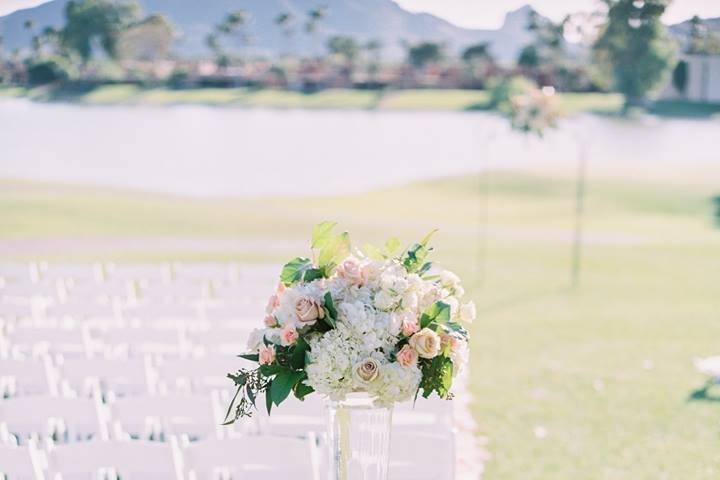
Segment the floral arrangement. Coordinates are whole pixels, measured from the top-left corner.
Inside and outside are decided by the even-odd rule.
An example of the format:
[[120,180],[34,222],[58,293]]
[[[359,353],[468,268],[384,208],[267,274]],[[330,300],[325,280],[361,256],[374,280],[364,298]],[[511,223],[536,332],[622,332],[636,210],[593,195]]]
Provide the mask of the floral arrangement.
[[461,303],[464,292],[458,277],[449,271],[436,268],[426,259],[432,249],[429,244],[433,231],[421,241],[402,251],[400,240],[388,240],[383,249],[369,246],[352,254],[348,232],[334,234],[335,223],[325,222],[313,228],[311,248],[314,259],[297,257],[283,267],[277,288],[268,301],[263,328],[254,330],[248,343],[249,352],[239,356],[258,363],[256,369],[243,369],[227,375],[238,388],[226,415],[226,423],[251,415],[259,395],[263,392],[268,413],[293,393],[300,401],[313,392],[339,400],[353,392],[365,392],[374,397],[377,404],[386,405],[411,399],[420,393],[427,399],[434,391],[442,398],[450,398],[453,379],[467,363],[469,336],[461,322],[472,322],[476,314],[473,302]]
[[545,87],[541,89],[533,88],[524,93],[515,95],[510,98],[509,118],[513,129],[526,133],[534,133],[541,137],[548,128],[556,128],[559,114],[554,101],[554,94],[555,92],[553,87]]

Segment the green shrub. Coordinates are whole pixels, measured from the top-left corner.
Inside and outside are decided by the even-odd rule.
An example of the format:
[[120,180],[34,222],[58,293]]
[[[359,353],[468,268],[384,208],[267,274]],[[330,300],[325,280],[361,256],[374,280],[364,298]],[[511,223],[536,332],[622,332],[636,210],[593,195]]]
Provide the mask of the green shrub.
[[72,64],[67,60],[61,57],[50,57],[36,60],[31,60],[28,65],[28,81],[32,86],[54,83],[61,83],[71,79],[74,75],[74,70]]
[[503,111],[508,111],[510,100],[514,96],[526,93],[536,88],[535,84],[527,78],[519,76],[500,79],[493,83],[490,88],[490,92],[489,107]]

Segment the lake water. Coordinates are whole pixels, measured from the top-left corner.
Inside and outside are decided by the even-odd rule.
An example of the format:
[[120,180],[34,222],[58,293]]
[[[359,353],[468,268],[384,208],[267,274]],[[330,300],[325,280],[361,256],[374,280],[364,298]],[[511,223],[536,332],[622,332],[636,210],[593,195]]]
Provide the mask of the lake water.
[[505,120],[490,113],[432,112],[257,110],[195,106],[156,107],[148,106],[88,106],[35,103],[20,99],[0,99],[0,177],[128,188],[196,196],[229,195],[328,194],[359,191],[421,179],[475,172],[487,165],[549,164],[575,158],[580,138],[585,140],[590,161],[621,165],[664,163],[720,163],[720,121],[712,120],[661,119],[649,116],[630,120],[581,114],[563,121],[559,129],[548,134],[543,140],[531,139],[510,131]]

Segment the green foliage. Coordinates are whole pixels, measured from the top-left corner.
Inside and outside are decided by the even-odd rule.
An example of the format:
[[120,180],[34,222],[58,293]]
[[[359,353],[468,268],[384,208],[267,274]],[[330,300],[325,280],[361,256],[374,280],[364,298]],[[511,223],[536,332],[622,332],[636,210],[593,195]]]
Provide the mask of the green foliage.
[[324,307],[326,311],[326,314],[322,321],[326,322],[331,328],[336,328],[336,321],[338,317],[338,313],[336,309],[330,292],[326,292],[324,296]]
[[280,279],[283,284],[288,286],[300,281],[307,270],[311,268],[312,264],[311,260],[309,258],[301,257],[297,257],[286,264],[285,264],[281,272]]
[[428,246],[430,240],[437,231],[437,229],[432,231],[418,243],[412,245],[405,253],[401,261],[406,270],[411,273],[415,273],[424,268],[426,258],[432,248]]
[[444,48],[442,44],[434,42],[422,42],[417,44],[408,46],[408,50],[407,55],[409,64],[416,68],[421,68],[429,64],[439,62],[445,57]]
[[332,231],[337,224],[336,222],[325,221],[313,227],[312,235],[311,248],[314,249],[321,249],[329,242],[333,235]]
[[112,58],[116,58],[118,41],[122,32],[129,26],[138,20],[139,8],[136,3],[127,1],[116,2],[109,0],[70,0],[65,7],[65,26],[60,33],[62,46],[77,53],[86,62],[93,56],[93,43],[98,42],[108,56]]
[[626,97],[626,105],[641,104],[648,93],[661,84],[672,62],[674,54],[674,45],[661,18],[667,6],[666,0],[647,0],[640,2],[633,0],[605,0],[608,6],[607,20],[594,46],[595,57],[596,61],[607,66],[613,73],[615,88]]
[[491,86],[489,103],[490,107],[506,113],[510,110],[510,100],[515,96],[527,94],[536,88],[535,84],[526,78],[519,76],[513,76],[515,77],[505,78],[495,83]]
[[273,404],[277,406],[281,404],[286,399],[297,383],[303,379],[304,372],[297,371],[293,371],[289,369],[283,369],[274,378],[270,387],[270,394]]
[[540,56],[537,48],[533,45],[528,45],[523,48],[520,53],[517,62],[519,66],[527,68],[537,68],[541,63]]
[[336,55],[343,57],[348,64],[352,64],[357,58],[360,52],[360,47],[353,37],[342,35],[337,35],[329,38],[327,42],[327,48],[330,53]]
[[28,82],[34,86],[43,85],[53,83],[61,83],[71,79],[76,75],[75,70],[70,62],[64,57],[55,56],[53,57],[43,58],[36,60],[32,60],[27,64]]
[[174,29],[168,20],[163,15],[151,15],[143,20],[132,25],[120,33],[117,50],[119,58],[152,61],[167,58],[174,36]]
[[445,324],[450,320],[451,312],[450,305],[441,301],[438,301],[433,304],[422,313],[420,320],[420,324],[421,328],[430,328],[435,331],[439,325]]
[[420,362],[420,366],[423,376],[419,388],[422,392],[423,398],[428,398],[433,392],[437,393],[439,397],[444,399],[448,398],[452,384],[453,376],[453,363],[449,358],[442,355],[438,355],[432,359],[424,359]]
[[684,95],[685,95],[687,86],[688,76],[688,65],[686,61],[680,61],[676,66],[673,73],[672,79],[673,85],[677,91]]
[[348,232],[343,232],[337,235],[331,235],[320,249],[318,260],[318,267],[324,271],[326,276],[330,275],[338,262],[347,257],[350,253],[350,238]]

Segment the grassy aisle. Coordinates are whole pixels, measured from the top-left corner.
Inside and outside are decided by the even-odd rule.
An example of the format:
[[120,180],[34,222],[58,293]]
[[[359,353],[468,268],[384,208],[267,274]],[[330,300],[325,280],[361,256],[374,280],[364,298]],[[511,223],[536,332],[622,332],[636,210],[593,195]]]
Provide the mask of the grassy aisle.
[[[689,393],[703,382],[691,366],[693,356],[720,353],[720,230],[713,224],[709,197],[720,192],[708,175],[672,175],[672,180],[662,180],[663,174],[636,184],[612,175],[590,182],[585,265],[581,288],[573,292],[567,288],[573,205],[573,183],[562,174],[491,173],[490,228],[485,282],[480,286],[476,276],[479,206],[478,178],[448,179],[334,199],[202,200],[10,182],[0,183],[0,256],[19,258],[41,257],[68,260],[90,260],[105,258],[155,260],[171,258],[202,259],[284,260],[303,244],[313,223],[327,218],[340,221],[360,243],[383,240],[384,235],[396,233],[409,242],[433,227],[439,227],[437,259],[467,278],[468,289],[479,305],[479,319],[473,328],[472,389],[476,399],[475,410],[493,457],[487,467],[486,480],[601,480],[715,479],[720,476],[718,449],[720,403],[687,400]],[[267,240],[283,241],[261,255],[247,245],[261,245]],[[64,248],[76,241],[84,242],[82,251]]]

